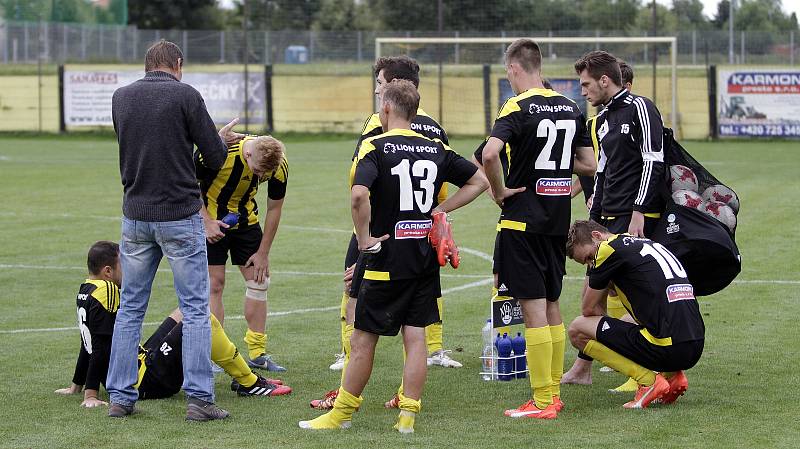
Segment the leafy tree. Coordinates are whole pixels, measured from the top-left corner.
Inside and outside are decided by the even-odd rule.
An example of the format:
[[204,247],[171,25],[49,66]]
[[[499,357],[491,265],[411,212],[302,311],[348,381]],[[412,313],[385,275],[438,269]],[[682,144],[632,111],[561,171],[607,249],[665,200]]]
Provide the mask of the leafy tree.
[[580,6],[583,16],[583,30],[617,30],[629,28],[629,24],[635,23],[641,8],[640,0],[584,0]]
[[[314,20],[321,8],[322,0],[247,0],[248,14],[251,29],[282,30],[306,30],[310,29]],[[244,9],[244,0],[236,0],[235,8],[229,18],[229,25],[235,28],[241,26]]]
[[675,16],[677,26],[679,30],[694,29],[708,29],[709,23],[703,14],[703,3],[699,0],[673,0],[671,14]]
[[321,6],[313,23],[312,28],[319,31],[341,31],[377,29],[376,25],[377,21],[373,14],[370,12],[366,4],[352,0],[322,0]]
[[143,29],[220,29],[223,23],[220,12],[215,0],[128,0],[128,23]]

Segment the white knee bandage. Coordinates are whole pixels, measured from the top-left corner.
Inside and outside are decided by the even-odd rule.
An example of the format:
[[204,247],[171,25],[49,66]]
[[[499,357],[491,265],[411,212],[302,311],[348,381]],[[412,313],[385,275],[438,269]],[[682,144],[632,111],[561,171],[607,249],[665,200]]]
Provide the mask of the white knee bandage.
[[253,300],[262,301],[267,301],[267,291],[269,287],[270,282],[270,278],[268,276],[263,283],[259,283],[254,280],[246,280],[246,297]]

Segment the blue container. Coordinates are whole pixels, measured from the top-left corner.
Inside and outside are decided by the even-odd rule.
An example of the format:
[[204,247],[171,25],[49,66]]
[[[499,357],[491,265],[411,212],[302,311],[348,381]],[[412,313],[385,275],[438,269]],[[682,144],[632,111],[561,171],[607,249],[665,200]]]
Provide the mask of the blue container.
[[525,339],[519,331],[516,337],[511,340],[514,354],[514,371],[516,371],[516,378],[527,378],[526,367],[526,357],[525,353],[526,349],[526,344]]
[[508,335],[504,333],[502,338],[498,342],[498,351],[499,355],[498,362],[498,379],[502,381],[511,381],[514,377],[511,373],[514,368],[514,362],[511,357],[512,351],[512,342]]
[[288,46],[285,50],[285,63],[290,64],[305,64],[309,62],[309,55],[308,48],[304,46],[298,45]]
[[[240,217],[240,214],[235,212],[229,212],[221,221],[226,224],[230,227],[236,226],[238,222]],[[223,228],[222,230],[223,232],[227,229]]]

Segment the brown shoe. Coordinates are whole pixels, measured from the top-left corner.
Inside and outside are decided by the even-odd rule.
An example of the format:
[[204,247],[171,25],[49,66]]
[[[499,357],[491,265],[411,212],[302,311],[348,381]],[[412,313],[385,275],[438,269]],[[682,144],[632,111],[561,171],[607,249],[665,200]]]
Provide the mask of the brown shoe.
[[136,412],[135,407],[132,405],[128,406],[111,402],[109,406],[108,412],[108,416],[115,418],[123,418],[133,414]]
[[204,401],[200,399],[192,397],[188,397],[186,420],[189,421],[205,422],[206,421],[224,419],[228,417],[229,413],[217,406],[213,403]]

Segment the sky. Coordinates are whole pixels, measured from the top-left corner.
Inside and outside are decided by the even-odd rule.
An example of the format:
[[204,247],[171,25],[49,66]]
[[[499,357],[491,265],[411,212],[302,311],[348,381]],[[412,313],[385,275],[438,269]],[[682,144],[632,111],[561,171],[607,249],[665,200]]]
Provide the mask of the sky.
[[[795,12],[799,18],[800,16],[800,0],[782,0],[783,10],[790,14],[790,13]],[[713,18],[716,14],[716,10],[719,0],[701,0],[704,6],[704,15],[709,18]],[[217,0],[223,7],[231,7],[233,3],[233,0]],[[655,0],[659,3],[667,5],[671,5],[671,0]],[[649,3],[650,0],[641,0]]]

